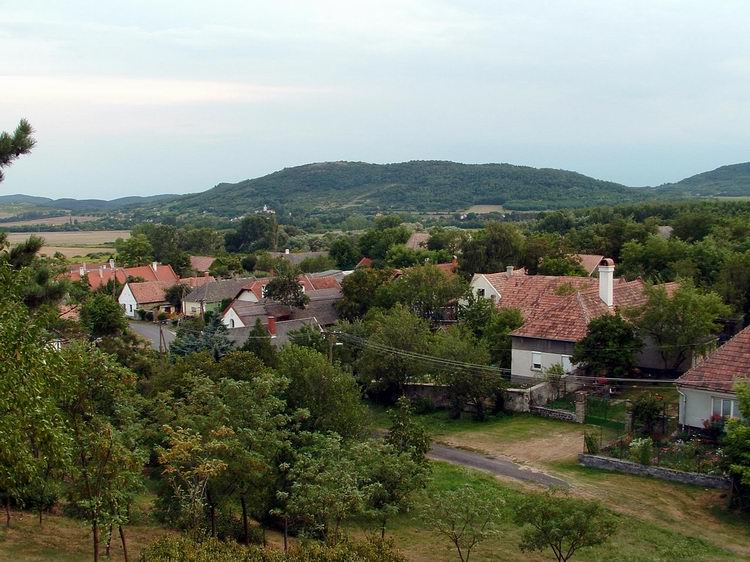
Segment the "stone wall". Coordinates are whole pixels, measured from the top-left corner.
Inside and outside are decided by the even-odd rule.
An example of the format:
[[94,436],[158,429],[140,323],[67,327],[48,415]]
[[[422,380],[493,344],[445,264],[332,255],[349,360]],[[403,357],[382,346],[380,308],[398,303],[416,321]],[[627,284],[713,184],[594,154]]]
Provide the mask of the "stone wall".
[[649,476],[665,480],[706,487],[724,489],[730,487],[730,481],[723,477],[687,472],[661,467],[643,465],[630,461],[597,455],[579,454],[579,463],[585,466],[643,476]]
[[409,383],[404,386],[404,390],[407,397],[413,402],[421,398],[425,398],[431,400],[435,407],[440,408],[448,408],[450,404],[445,386],[431,383]]
[[571,422],[578,422],[575,412],[565,410],[555,409],[537,406],[531,406],[529,411],[533,414],[554,419]]
[[584,385],[574,377],[565,376],[561,380],[559,394],[550,382],[541,382],[529,388],[510,388],[503,391],[504,403],[504,410],[514,412],[530,412],[532,407],[541,407],[563,395],[577,390]]

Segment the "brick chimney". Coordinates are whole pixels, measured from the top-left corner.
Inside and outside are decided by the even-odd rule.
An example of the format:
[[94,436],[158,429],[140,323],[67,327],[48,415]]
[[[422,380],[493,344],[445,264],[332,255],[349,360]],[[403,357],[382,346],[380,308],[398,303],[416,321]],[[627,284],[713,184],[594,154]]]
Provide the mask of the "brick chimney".
[[276,336],[276,318],[273,316],[268,316],[267,319],[268,321],[267,328],[271,338],[275,338]]
[[613,290],[615,265],[613,260],[609,258],[605,258],[600,263],[598,268],[599,276],[599,293],[600,299],[604,302],[607,307],[612,307],[614,298]]

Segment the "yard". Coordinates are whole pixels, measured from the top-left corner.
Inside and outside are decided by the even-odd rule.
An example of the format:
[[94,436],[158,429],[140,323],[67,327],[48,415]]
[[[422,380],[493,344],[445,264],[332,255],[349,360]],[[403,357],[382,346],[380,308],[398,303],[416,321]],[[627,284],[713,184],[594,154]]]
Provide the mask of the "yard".
[[[721,491],[704,489],[647,478],[586,468],[578,465],[576,456],[583,450],[583,431],[600,430],[594,426],[585,426],[522,414],[493,417],[482,424],[468,419],[450,420],[445,411],[419,416],[438,442],[495,456],[504,456],[516,462],[564,479],[570,484],[572,494],[603,502],[617,513],[635,518],[645,526],[655,525],[664,532],[679,533],[704,541],[707,545],[730,550],[738,557],[750,559],[750,519],[729,512],[725,509],[726,499]],[[376,421],[384,427],[385,419],[382,411],[376,411]],[[672,559],[683,559],[680,555]]]
[[25,241],[31,235],[41,236],[46,241],[40,253],[51,256],[58,252],[62,253],[68,258],[98,253],[111,254],[114,250],[114,241],[118,238],[129,238],[130,232],[126,230],[113,230],[109,231],[71,231],[49,232],[17,233],[8,233],[8,241],[12,245]]

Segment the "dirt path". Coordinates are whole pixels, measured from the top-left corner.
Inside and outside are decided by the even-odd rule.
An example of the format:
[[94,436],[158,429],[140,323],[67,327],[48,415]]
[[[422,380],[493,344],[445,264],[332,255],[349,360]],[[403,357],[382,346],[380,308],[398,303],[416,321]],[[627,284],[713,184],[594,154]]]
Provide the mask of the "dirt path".
[[568,483],[564,480],[535,469],[517,464],[509,459],[500,457],[489,456],[435,443],[428,456],[431,458],[484,471],[494,475],[511,478],[527,482],[531,482],[549,487],[569,488]]

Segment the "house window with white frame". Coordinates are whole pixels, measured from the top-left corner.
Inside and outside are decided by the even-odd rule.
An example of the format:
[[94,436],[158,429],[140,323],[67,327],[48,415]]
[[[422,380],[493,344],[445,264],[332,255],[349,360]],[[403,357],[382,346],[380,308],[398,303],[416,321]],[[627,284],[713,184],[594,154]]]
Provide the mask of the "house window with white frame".
[[484,298],[485,296],[485,289],[483,288],[478,288],[476,291],[476,296],[479,298]]
[[542,357],[541,352],[532,352],[532,364],[531,369],[537,371],[541,371],[542,369]]
[[724,418],[738,418],[742,416],[739,409],[739,403],[737,400],[726,398],[712,397],[712,415]]

